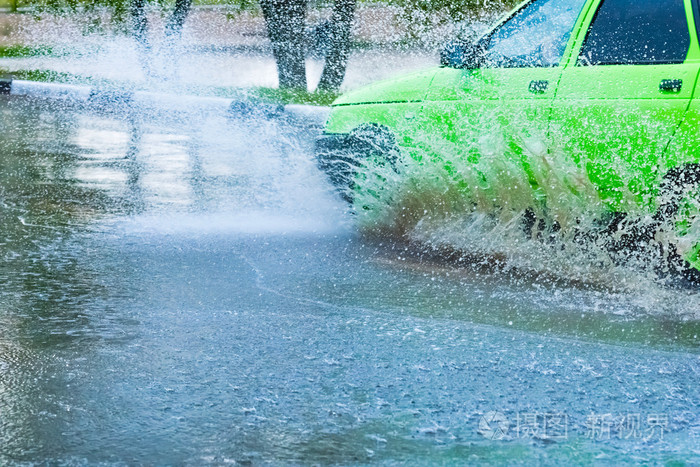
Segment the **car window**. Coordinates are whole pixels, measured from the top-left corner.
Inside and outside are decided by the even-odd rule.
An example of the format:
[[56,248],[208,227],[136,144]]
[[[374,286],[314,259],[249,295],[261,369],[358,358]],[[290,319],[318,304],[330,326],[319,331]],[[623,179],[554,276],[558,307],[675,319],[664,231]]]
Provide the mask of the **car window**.
[[535,0],[527,5],[509,20],[494,31],[490,37],[486,49],[486,60],[488,65],[498,67],[550,67],[558,65],[562,57],[573,28],[586,0]]
[[592,23],[578,60],[578,65],[599,65],[681,63],[685,60],[690,46],[690,38],[683,0],[603,0]]

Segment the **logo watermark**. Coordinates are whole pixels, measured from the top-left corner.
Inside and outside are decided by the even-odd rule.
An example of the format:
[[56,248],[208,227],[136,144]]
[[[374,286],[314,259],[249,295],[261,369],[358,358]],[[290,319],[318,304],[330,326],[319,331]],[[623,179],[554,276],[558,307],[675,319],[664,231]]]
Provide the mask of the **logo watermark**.
[[[519,412],[509,417],[501,411],[490,411],[479,418],[478,433],[489,440],[522,439],[536,439],[554,441],[560,441],[568,439],[570,434],[570,421],[568,415],[562,412]],[[655,413],[651,414],[634,413],[616,414],[600,414],[592,413],[587,416],[583,426],[573,430],[585,438],[596,441],[603,441],[616,439],[623,440],[662,441],[668,431],[669,421],[668,414]]]
[[617,415],[609,414],[597,414],[591,413],[586,420],[586,431],[585,435],[587,438],[599,441],[615,439],[632,439],[648,441],[655,440],[663,440],[669,424],[669,416],[666,414],[647,414],[646,416],[640,413],[630,413]]
[[501,440],[507,438],[510,427],[510,422],[503,413],[495,411],[491,411],[482,416],[479,421],[479,426],[478,433],[490,440]]

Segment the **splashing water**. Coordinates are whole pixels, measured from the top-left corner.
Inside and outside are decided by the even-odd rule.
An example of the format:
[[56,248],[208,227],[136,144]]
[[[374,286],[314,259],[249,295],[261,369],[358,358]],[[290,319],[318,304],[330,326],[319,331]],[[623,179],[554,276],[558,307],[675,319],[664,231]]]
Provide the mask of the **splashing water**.
[[[359,229],[371,235],[387,236],[453,256],[459,251],[466,256],[475,255],[498,269],[538,272],[644,295],[652,288],[651,295],[670,296],[675,292],[664,290],[669,281],[673,283],[669,252],[684,253],[699,241],[697,222],[693,222],[681,238],[671,220],[662,225],[629,188],[637,174],[630,166],[629,155],[636,146],[618,134],[612,134],[603,121],[594,139],[613,142],[609,167],[622,177],[621,198],[629,213],[623,218],[613,215],[586,171],[586,157],[572,155],[583,151],[554,130],[549,137],[532,130],[525,114],[505,116],[497,111],[456,117],[453,127],[462,129],[459,137],[444,134],[442,129],[428,123],[398,130],[410,134],[411,143],[403,147],[398,167],[375,160],[363,160],[354,195]],[[652,159],[663,153],[667,142],[656,136],[655,122],[642,122],[648,157]],[[658,310],[658,301],[652,300],[648,310]],[[699,309],[700,303],[693,301],[689,308]],[[664,203],[664,196],[653,202]]]

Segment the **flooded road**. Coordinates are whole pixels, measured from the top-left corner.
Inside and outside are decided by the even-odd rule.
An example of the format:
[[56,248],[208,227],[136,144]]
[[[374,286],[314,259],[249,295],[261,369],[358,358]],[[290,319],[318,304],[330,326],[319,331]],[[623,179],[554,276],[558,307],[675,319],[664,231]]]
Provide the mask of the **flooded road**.
[[96,464],[354,463],[579,463],[700,462],[700,298],[694,289],[669,290],[651,283],[631,291],[533,274],[510,274],[421,255],[393,239],[364,237],[316,168],[311,156],[312,132],[267,121],[243,122],[209,114],[147,115],[125,111],[108,115],[14,100],[0,102],[0,282],[0,463]]

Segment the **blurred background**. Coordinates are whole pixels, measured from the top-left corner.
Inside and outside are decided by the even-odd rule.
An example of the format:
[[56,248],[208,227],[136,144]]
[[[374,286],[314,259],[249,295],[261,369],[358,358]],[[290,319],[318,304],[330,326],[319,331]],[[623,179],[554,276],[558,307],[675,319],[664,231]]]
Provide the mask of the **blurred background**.
[[[298,100],[324,104],[332,100],[337,93],[403,72],[435,65],[442,43],[455,37],[472,38],[516,2],[509,0],[490,1],[464,0],[454,2],[414,0],[384,1],[308,1],[286,2],[241,0],[229,1],[200,0],[154,1],[134,0],[64,1],[0,0],[0,63],[0,72],[30,79],[76,82],[107,80],[133,83],[143,87],[190,86],[192,92],[222,95],[237,94],[244,90],[276,100]],[[282,60],[270,40],[276,28],[284,33],[285,19],[291,35],[280,38],[284,48],[297,47],[305,62],[306,76],[300,77],[298,68],[290,84],[280,80],[275,58]],[[265,24],[264,5],[279,21]],[[319,84],[324,68],[335,72],[330,74]],[[274,91],[279,87],[296,89],[293,93]],[[320,92],[305,96],[299,89]]]

